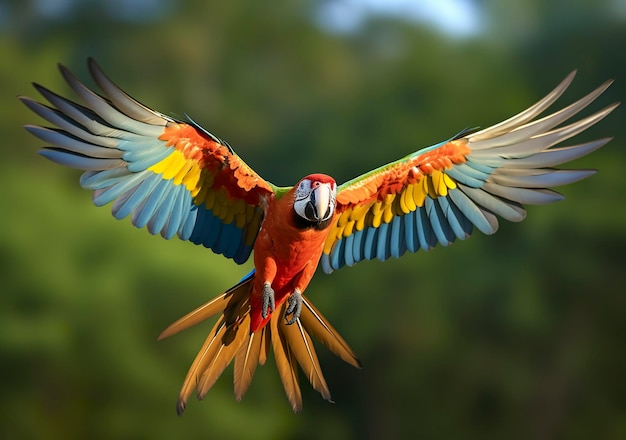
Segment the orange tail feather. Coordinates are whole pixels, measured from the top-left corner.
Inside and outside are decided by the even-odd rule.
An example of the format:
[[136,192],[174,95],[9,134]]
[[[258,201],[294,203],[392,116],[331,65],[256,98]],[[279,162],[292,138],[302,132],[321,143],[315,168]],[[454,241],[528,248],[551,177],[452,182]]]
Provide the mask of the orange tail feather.
[[230,363],[234,361],[234,387],[236,400],[241,400],[249,387],[258,364],[263,365],[267,358],[267,352],[272,346],[277,367],[289,401],[294,411],[299,412],[302,407],[302,398],[298,381],[297,364],[301,367],[312,386],[327,400],[331,400],[330,392],[325,380],[309,333],[324,344],[336,355],[351,365],[360,368],[361,364],[354,353],[343,339],[312,304],[304,297],[304,305],[301,318],[292,325],[287,325],[284,318],[285,302],[271,316],[269,324],[254,332],[250,332],[250,294],[254,276],[250,277],[172,324],[160,335],[159,340],[173,335],[219,313],[222,314],[214,326],[192,364],[182,385],[177,404],[177,411],[179,415],[184,411],[189,397],[195,388],[200,399],[204,397]]

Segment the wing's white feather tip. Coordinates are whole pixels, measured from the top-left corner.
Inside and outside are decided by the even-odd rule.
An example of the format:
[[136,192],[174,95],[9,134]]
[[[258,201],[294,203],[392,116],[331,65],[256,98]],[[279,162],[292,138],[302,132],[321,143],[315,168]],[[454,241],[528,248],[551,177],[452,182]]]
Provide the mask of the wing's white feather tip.
[[30,109],[34,111],[33,108],[37,106],[37,101],[33,100],[33,99],[23,95],[19,95],[18,94],[17,99],[25,105]]
[[87,61],[90,72],[96,72],[103,73],[103,72],[99,65],[93,57],[88,57]]
[[65,80],[67,82],[72,86],[72,85],[76,83],[80,83],[80,82],[74,74],[64,65],[60,63],[58,65],[58,69]]
[[558,90],[566,90],[571,84],[576,76],[579,70],[575,69],[569,73],[559,84],[554,90],[554,91],[550,93],[553,93]]
[[621,102],[619,101],[617,101],[607,107],[609,113],[611,112],[621,105]]
[[36,136],[35,133],[43,127],[33,124],[26,124],[23,126],[25,130],[32,134]]
[[[573,71],[553,90],[535,104],[518,114],[504,121],[471,134],[465,137],[471,142],[475,142],[488,139],[492,139],[508,132],[515,131],[531,121],[555,102],[565,91],[571,83],[577,71]],[[590,104],[596,98],[602,94],[615,80],[609,79],[602,84],[578,102],[588,100],[583,106],[578,108],[580,110]],[[598,120],[601,119],[613,110],[620,103],[618,102],[599,112],[598,115],[602,114]],[[560,113],[556,112],[553,116]],[[571,105],[575,107],[576,103]]]
[[592,115],[591,117],[595,116],[597,117],[597,121],[594,121],[594,123],[598,121],[602,119],[615,110],[620,104],[620,102],[616,102],[604,108],[596,113],[596,115]]
[[578,172],[578,175],[575,180],[570,183],[574,183],[578,181],[583,180],[589,177],[598,173],[598,169],[583,169],[579,170],[574,170]]

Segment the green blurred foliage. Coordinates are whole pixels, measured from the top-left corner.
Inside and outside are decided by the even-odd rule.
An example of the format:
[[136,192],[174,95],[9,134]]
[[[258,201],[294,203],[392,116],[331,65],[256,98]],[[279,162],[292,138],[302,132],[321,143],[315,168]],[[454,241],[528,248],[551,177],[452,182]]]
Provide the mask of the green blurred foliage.
[[531,105],[575,67],[580,75],[564,99],[575,100],[611,76],[618,80],[593,108],[624,98],[626,89],[626,20],[617,0],[507,2],[475,0],[485,17],[484,32],[470,38],[451,38],[415,22],[374,16],[353,33],[334,34],[315,21],[319,1],[175,2],[171,0],[48,2],[71,5],[63,14],[43,13],[47,1],[0,2],[2,108],[3,147],[0,235],[2,291],[0,298],[0,360],[2,367],[0,438],[422,438],[625,438],[626,429],[624,250],[626,246],[625,162],[623,109],[576,138],[578,142],[613,135],[616,140],[574,166],[600,168],[600,174],[563,190],[568,200],[553,206],[530,208],[526,222],[502,225],[495,237],[476,235],[469,241],[383,263],[370,261],[328,276],[319,274],[306,292],[360,355],[365,368],[356,371],[320,348],[321,361],[336,404],[325,403],[303,380],[304,412],[293,416],[271,361],[257,375],[243,403],[233,401],[230,369],[202,403],[192,401],[182,419],[175,416],[174,403],[184,375],[210,324],[157,344],[156,337],[167,324],[234,283],[249,270],[187,243],[167,242],[112,219],[107,210],[92,208],[88,194],[77,186],[78,172],[53,166],[35,154],[41,143],[23,131],[22,124],[40,122],[13,98],[19,94],[35,95],[27,83],[34,80],[62,93],[69,93],[53,66],[60,60],[87,81],[85,58],[93,55],[116,82],[139,100],[162,112],[180,116],[185,112],[219,136],[227,139],[250,165],[275,184],[289,185],[310,172],[326,172],[343,181],[470,127],[495,123]]

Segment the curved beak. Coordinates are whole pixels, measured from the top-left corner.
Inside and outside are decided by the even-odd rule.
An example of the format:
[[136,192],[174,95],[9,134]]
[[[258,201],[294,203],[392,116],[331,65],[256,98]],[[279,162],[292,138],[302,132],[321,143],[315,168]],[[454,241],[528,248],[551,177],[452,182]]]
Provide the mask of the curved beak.
[[324,220],[330,207],[332,188],[331,190],[330,184],[326,183],[325,184],[321,184],[311,192],[310,198],[310,202],[314,208],[314,216],[317,221],[320,222]]

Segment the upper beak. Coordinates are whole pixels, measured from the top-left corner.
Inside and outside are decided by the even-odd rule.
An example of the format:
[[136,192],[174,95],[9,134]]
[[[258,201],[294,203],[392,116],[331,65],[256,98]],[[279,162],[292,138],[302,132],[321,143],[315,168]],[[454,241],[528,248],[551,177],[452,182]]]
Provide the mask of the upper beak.
[[324,219],[327,213],[330,208],[331,192],[330,184],[322,184],[313,190],[311,194],[311,201],[315,207],[315,213],[317,221],[320,222]]

